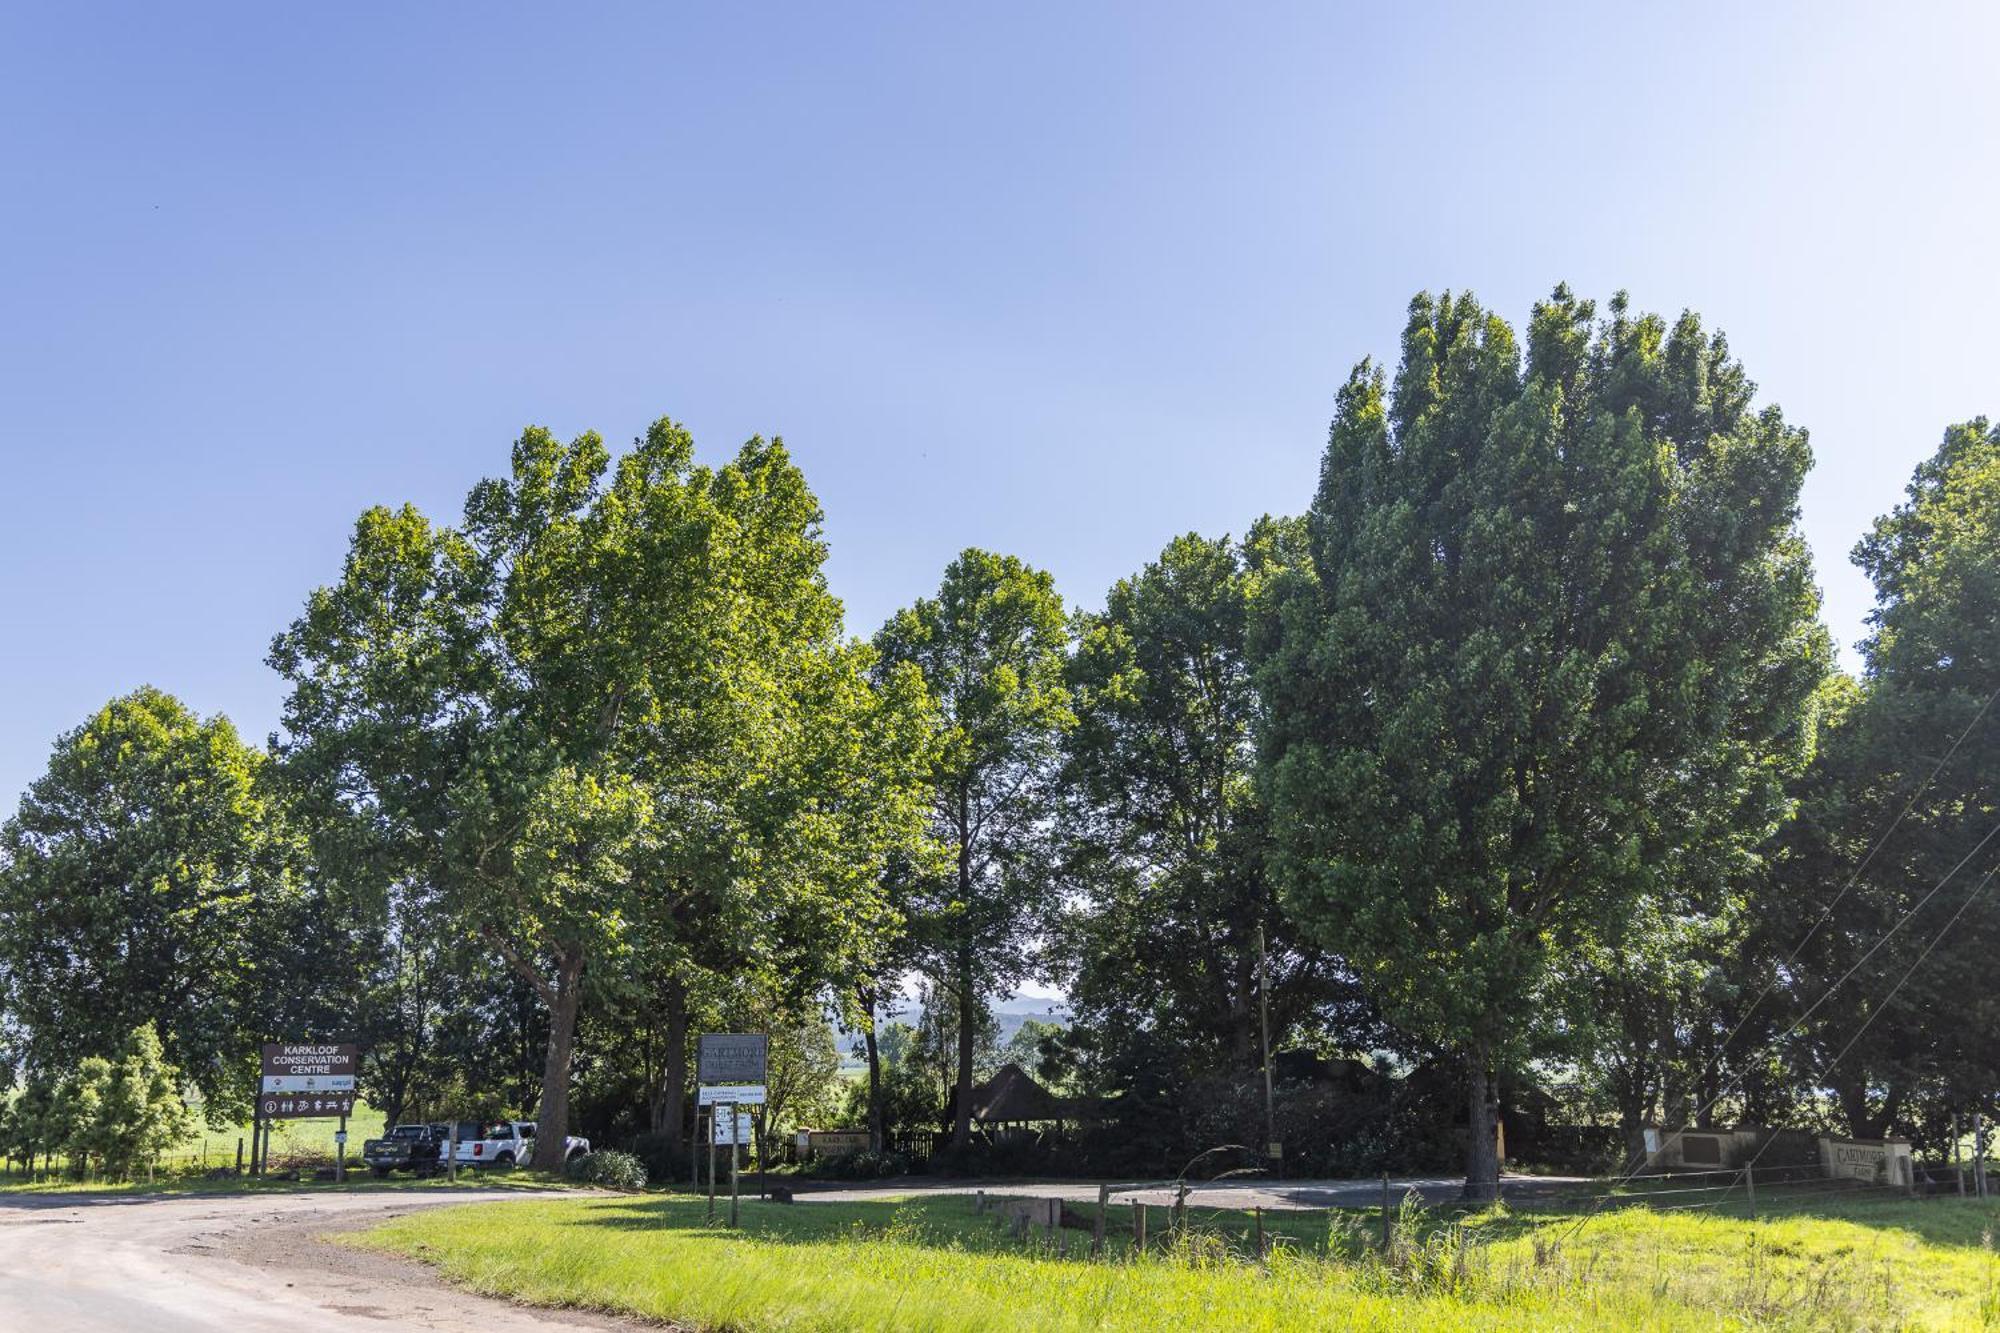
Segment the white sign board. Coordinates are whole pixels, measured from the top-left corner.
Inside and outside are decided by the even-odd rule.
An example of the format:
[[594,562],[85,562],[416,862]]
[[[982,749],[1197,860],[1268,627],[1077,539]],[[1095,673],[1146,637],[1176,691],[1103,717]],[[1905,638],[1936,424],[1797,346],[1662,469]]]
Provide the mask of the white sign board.
[[751,1144],[754,1140],[752,1112],[740,1111],[735,1114],[733,1129],[730,1116],[723,1114],[712,1115],[713,1142],[718,1145]]
[[762,1084],[745,1085],[704,1086],[699,1089],[698,1104],[704,1106],[731,1104],[742,1105],[765,1105],[767,1100],[767,1086]]
[[262,1081],[262,1092],[267,1093],[302,1093],[351,1092],[355,1090],[356,1075],[294,1075],[264,1075]]

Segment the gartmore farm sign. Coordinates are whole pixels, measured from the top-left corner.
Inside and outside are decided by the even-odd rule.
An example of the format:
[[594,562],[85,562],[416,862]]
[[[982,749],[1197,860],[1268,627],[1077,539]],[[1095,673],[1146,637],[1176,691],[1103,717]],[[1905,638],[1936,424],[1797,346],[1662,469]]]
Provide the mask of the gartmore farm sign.
[[698,1049],[698,1084],[762,1084],[766,1082],[768,1038],[766,1034],[702,1034]]

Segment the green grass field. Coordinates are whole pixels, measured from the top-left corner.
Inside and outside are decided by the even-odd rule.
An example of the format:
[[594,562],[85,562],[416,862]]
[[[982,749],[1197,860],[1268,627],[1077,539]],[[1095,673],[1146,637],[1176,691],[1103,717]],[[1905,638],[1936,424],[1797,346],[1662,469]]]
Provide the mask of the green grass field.
[[1113,1209],[1109,1260],[1082,1258],[1088,1232],[1068,1231],[1069,1254],[1021,1242],[962,1196],[858,1204],[746,1204],[736,1233],[706,1222],[704,1202],[684,1196],[639,1195],[463,1207],[408,1216],[348,1240],[422,1258],[470,1288],[530,1303],[609,1310],[714,1330],[977,1330],[1415,1328],[1487,1329],[2000,1328],[2000,1206],[1963,1201],[1850,1200],[1759,1222],[1693,1213],[1603,1215],[1562,1247],[1550,1244],[1571,1219],[1490,1212],[1457,1227],[1414,1216],[1400,1227],[1389,1259],[1376,1252],[1372,1213],[1266,1215],[1269,1234],[1284,1233],[1266,1265],[1254,1262],[1248,1216],[1207,1213],[1178,1241],[1157,1235],[1147,1254],[1133,1258],[1127,1211]]

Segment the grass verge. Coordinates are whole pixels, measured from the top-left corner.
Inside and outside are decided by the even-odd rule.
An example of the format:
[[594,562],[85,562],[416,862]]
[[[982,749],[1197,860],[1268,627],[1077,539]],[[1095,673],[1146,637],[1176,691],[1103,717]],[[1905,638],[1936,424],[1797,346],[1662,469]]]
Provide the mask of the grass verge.
[[1412,1213],[1399,1224],[1388,1256],[1370,1244],[1372,1215],[1333,1212],[1267,1219],[1267,1235],[1284,1235],[1265,1264],[1254,1261],[1248,1216],[1213,1212],[1135,1256],[1124,1210],[1113,1209],[1111,1254],[1095,1262],[1079,1254],[1089,1235],[1070,1231],[1068,1256],[1020,1241],[962,1196],[852,1203],[746,1204],[736,1232],[708,1223],[701,1200],[652,1194],[429,1210],[345,1239],[432,1262],[447,1278],[480,1291],[534,1304],[615,1311],[714,1330],[948,1330],[1246,1329],[2000,1328],[2000,1260],[1992,1251],[2000,1207],[1956,1200],[1908,1202],[1847,1201],[1760,1222],[1694,1214],[1619,1213],[1598,1218],[1568,1245],[1551,1245],[1569,1219],[1491,1212],[1455,1225]]

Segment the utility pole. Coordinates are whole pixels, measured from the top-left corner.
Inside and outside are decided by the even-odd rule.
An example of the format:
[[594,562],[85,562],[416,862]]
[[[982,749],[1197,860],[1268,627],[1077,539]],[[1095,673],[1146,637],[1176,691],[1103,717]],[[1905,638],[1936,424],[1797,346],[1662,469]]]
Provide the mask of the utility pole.
[[1260,1035],[1263,1072],[1266,1132],[1265,1153],[1274,1156],[1280,1152],[1275,1129],[1274,1100],[1269,1028],[1267,955],[1264,927],[1261,920],[1257,930],[1258,988],[1260,1016]]

